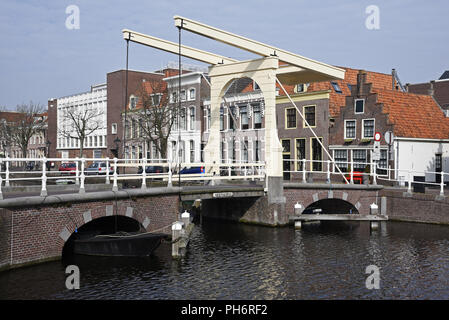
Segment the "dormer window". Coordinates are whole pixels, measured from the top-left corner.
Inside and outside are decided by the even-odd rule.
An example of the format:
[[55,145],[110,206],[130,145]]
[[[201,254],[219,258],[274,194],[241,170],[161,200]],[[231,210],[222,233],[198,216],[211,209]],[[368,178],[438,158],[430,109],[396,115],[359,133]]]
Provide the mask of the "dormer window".
[[341,94],[342,92],[341,88],[340,87],[337,82],[331,82],[332,85],[336,93],[337,93]]
[[298,93],[305,92],[305,85],[303,84],[297,84],[296,88],[296,92]]
[[130,109],[135,109],[136,105],[137,107],[138,98],[133,95],[130,98]]

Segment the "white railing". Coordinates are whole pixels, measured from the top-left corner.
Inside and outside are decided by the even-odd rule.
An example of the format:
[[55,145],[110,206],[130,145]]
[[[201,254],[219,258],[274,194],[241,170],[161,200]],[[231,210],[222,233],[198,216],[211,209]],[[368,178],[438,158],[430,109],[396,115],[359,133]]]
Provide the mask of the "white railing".
[[[354,180],[358,180],[363,184],[363,177],[372,177],[372,184],[376,185],[378,180],[389,181],[400,183],[405,183],[405,180],[392,178],[392,173],[400,177],[400,172],[405,172],[407,176],[407,183],[408,185],[407,192],[412,193],[412,184],[422,184],[430,186],[436,186],[440,188],[440,195],[444,197],[444,187],[447,185],[444,180],[445,176],[449,178],[449,173],[430,171],[420,171],[396,169],[380,167],[378,163],[372,163],[352,161],[311,160],[305,159],[283,159],[284,164],[286,162],[293,166],[295,170],[283,170],[284,173],[297,174],[302,175],[302,182],[307,184],[307,174],[326,174],[326,182],[330,184],[332,175],[342,176],[336,169],[337,165],[339,168],[349,170],[344,173],[343,181],[354,185]],[[439,183],[420,181],[412,181],[414,175],[426,176],[431,175],[440,175],[441,179]],[[365,172],[366,166],[369,166],[369,172]],[[314,167],[314,164],[320,165]],[[361,168],[359,171],[357,168]]]
[[[79,192],[84,193],[86,180],[103,179],[105,184],[113,184],[112,190],[118,190],[118,181],[141,180],[141,187],[146,188],[147,179],[157,179],[167,183],[167,186],[172,186],[173,181],[203,181],[226,180],[265,180],[265,162],[248,163],[244,162],[210,164],[201,162],[195,163],[178,163],[165,159],[152,159],[80,158],[0,158],[0,199],[2,199],[2,186],[10,187],[12,183],[16,185],[21,185],[25,182],[36,185],[41,184],[41,196],[46,196],[48,181],[55,180],[55,183],[62,182],[69,182],[79,185]],[[95,162],[102,162],[107,164],[100,170],[96,170],[87,166]],[[178,170],[191,167],[200,168],[201,172],[189,173]],[[72,171],[61,171],[60,164],[72,163]],[[26,163],[38,163],[38,170],[23,170],[27,168]],[[161,172],[155,173],[144,170],[148,167],[157,167]],[[21,167],[12,167],[12,164],[23,163]],[[215,176],[214,171],[220,173]],[[143,168],[139,174],[139,168]]]

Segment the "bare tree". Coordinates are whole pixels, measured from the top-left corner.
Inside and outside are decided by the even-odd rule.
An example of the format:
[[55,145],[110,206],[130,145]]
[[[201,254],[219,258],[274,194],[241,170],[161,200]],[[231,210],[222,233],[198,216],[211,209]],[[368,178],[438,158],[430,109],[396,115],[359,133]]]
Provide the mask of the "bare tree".
[[144,82],[141,87],[138,94],[140,99],[139,108],[134,114],[134,117],[138,120],[141,136],[145,141],[152,142],[158,152],[163,159],[167,157],[168,140],[174,126],[178,112],[177,104],[173,103],[169,103],[167,86],[165,82],[153,80]]
[[75,141],[79,141],[79,148],[80,152],[79,157],[83,157],[84,145],[86,138],[97,130],[103,127],[102,115],[100,111],[93,107],[71,107],[71,108],[62,110],[61,124],[58,130],[59,135],[65,138],[71,139],[75,139]]
[[38,132],[43,129],[46,124],[43,116],[44,108],[39,104],[34,104],[32,101],[28,104],[22,104],[17,106],[16,111],[18,115],[16,119],[9,126],[11,127],[3,132],[12,144],[20,148],[23,158],[27,158],[28,145],[30,140],[32,136]]

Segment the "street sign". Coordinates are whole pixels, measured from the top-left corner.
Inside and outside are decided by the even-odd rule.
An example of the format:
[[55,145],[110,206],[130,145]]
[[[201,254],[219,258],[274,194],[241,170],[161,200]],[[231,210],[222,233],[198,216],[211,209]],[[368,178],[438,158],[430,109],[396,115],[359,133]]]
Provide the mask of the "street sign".
[[381,133],[380,132],[376,132],[374,136],[374,140],[378,142],[381,140]]
[[394,135],[392,131],[387,131],[385,134],[385,140],[387,144],[391,146],[393,144],[394,140]]

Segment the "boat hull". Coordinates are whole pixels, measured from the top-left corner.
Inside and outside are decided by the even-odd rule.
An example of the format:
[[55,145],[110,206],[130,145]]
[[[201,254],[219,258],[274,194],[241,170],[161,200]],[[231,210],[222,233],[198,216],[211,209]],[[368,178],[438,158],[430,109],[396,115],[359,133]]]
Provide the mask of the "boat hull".
[[96,236],[91,238],[74,240],[74,253],[76,254],[96,256],[148,256],[159,247],[163,239],[169,237],[165,234],[144,233],[144,234],[129,235],[125,236],[121,235],[106,235]]

